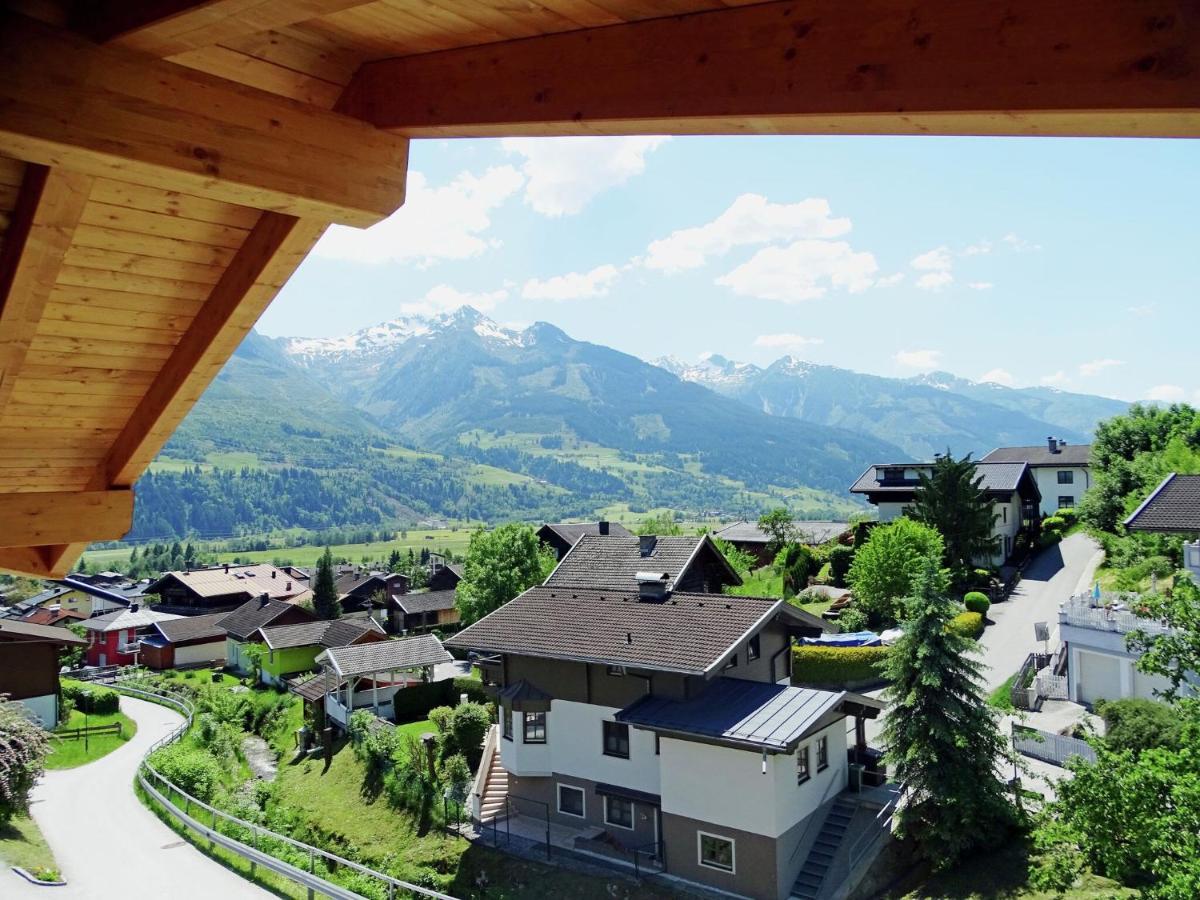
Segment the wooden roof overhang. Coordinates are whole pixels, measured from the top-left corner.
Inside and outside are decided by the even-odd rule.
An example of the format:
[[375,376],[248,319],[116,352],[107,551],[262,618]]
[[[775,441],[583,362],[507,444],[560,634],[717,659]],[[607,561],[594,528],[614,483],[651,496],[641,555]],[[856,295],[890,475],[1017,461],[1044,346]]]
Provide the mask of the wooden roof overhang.
[[1194,0],[1015,0],[999,5],[982,0],[814,0],[760,3],[718,0],[0,0],[0,568],[40,575],[64,575],[89,541],[122,537],[131,525],[134,483],[329,223],[369,227],[403,203],[409,137],[662,133],[1103,135],[1193,137],[1200,133],[1200,5]]

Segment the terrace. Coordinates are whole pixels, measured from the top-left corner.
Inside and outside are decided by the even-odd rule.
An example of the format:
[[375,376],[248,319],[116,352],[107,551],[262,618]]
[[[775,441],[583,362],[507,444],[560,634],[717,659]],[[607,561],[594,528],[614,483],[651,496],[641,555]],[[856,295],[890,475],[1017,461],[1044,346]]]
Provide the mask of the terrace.
[[1097,598],[1091,593],[1075,595],[1061,605],[1059,611],[1059,625],[1114,633],[1124,635],[1137,631],[1150,635],[1166,634],[1170,629],[1160,621],[1143,617],[1137,613],[1139,595],[1104,592]]

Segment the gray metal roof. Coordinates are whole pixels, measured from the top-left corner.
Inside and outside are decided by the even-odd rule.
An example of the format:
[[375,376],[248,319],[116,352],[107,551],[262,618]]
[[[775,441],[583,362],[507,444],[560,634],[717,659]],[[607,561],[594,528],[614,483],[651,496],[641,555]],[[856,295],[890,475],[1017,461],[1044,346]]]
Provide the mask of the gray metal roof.
[[1056,452],[1050,451],[1048,443],[1043,445],[996,448],[982,458],[980,462],[1024,462],[1033,467],[1078,466],[1088,466],[1090,461],[1091,444],[1070,444],[1060,443]]
[[[833,539],[849,529],[848,523],[831,521],[795,521],[794,526],[803,542],[811,544],[821,544]],[[713,536],[732,543],[765,544],[771,541],[771,536],[761,529],[756,522],[739,521],[715,531]]]
[[1183,475],[1171,473],[1123,523],[1132,531],[1188,534],[1200,532],[1200,475]]
[[723,743],[756,748],[772,752],[792,752],[803,737],[820,727],[827,715],[841,711],[845,702],[851,700],[866,711],[880,711],[884,705],[873,699],[847,692],[833,692],[722,677],[697,697],[684,702],[646,695],[615,715],[618,721],[653,730],[707,738]]
[[103,632],[128,629],[134,629],[153,625],[159,622],[183,618],[174,614],[158,612],[151,607],[141,606],[136,609],[131,608],[121,609],[105,615],[89,619],[81,623],[85,629]]
[[182,617],[158,621],[153,625],[166,642],[174,643],[225,640],[227,633],[221,622],[229,615],[228,611],[207,615]]
[[65,628],[54,626],[41,625],[18,621],[5,620],[0,622],[0,638],[14,637],[23,640],[30,640],[67,645],[82,645],[87,642]]
[[416,637],[375,642],[328,649],[316,656],[316,662],[330,666],[337,676],[346,677],[421,667],[453,660],[437,638],[431,635],[422,635]]
[[[982,490],[992,492],[1011,492],[1017,490],[1022,478],[1028,470],[1028,464],[1021,462],[975,462],[976,474],[983,479],[981,486]],[[912,481],[896,484],[881,484],[876,477],[877,468],[899,468],[931,470],[934,463],[910,463],[876,464],[869,467],[850,488],[851,493],[910,493],[916,488],[916,482]]]
[[400,595],[395,598],[396,604],[407,614],[411,614],[452,609],[456,606],[456,590],[442,590],[411,593]]

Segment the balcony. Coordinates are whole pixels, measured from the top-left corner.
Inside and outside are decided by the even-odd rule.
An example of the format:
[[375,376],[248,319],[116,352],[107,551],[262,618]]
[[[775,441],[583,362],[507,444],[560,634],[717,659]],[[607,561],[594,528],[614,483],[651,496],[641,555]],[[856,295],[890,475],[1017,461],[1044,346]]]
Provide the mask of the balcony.
[[1098,631],[1122,634],[1139,631],[1151,636],[1168,633],[1170,629],[1160,621],[1139,616],[1130,608],[1130,603],[1138,601],[1137,595],[1121,595],[1105,593],[1098,600],[1090,594],[1076,595],[1059,607],[1059,624]]

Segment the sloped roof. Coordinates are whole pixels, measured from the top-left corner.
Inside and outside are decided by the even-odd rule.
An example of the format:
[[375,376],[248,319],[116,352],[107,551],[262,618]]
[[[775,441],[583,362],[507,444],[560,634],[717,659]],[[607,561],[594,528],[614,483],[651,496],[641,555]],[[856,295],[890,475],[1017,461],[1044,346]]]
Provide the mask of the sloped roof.
[[[289,691],[310,702],[314,702],[320,699],[327,693],[326,684],[326,678],[324,674],[300,676],[287,680],[286,684]],[[333,680],[328,683],[331,690],[341,687],[344,682],[340,680]]]
[[415,637],[375,642],[328,649],[316,656],[316,662],[329,665],[337,676],[345,677],[434,665],[453,660],[440,641],[432,635],[423,635]]
[[[849,527],[848,523],[829,521],[795,521],[794,525],[801,541],[811,544],[821,544],[833,539],[846,531]],[[715,531],[713,536],[732,543],[765,544],[770,542],[771,536],[761,529],[756,522],[739,521]]]
[[[1029,467],[1024,462],[975,462],[976,474],[983,477],[981,489],[991,492],[1011,492],[1016,490]],[[877,468],[885,468],[932,469],[933,463],[910,463],[876,464],[869,467],[850,488],[851,493],[911,493],[915,486],[915,481],[898,484],[885,483],[881,484],[876,477]]]
[[779,614],[812,627],[829,628],[821,620],[811,616],[803,617],[777,599],[674,592],[663,602],[640,602],[636,590],[590,590],[546,586],[534,587],[446,641],[451,648],[561,659],[703,675],[724,662],[737,645]]
[[636,573],[645,571],[668,574],[670,582],[679,581],[705,543],[729,571],[731,583],[740,583],[740,579],[714,545],[703,536],[661,536],[656,538],[651,554],[641,555],[639,537],[583,535],[561,560],[544,584],[551,587],[608,587],[621,589],[634,586]]
[[173,571],[165,573],[145,590],[149,593],[161,593],[163,583],[169,579],[176,580],[200,597],[214,597],[242,593],[255,597],[265,594],[274,599],[284,599],[294,596],[307,589],[308,585],[284,571],[270,564],[259,563],[254,565],[223,566],[185,571]]
[[384,634],[383,629],[372,619],[359,621],[337,620],[320,620],[296,624],[264,627],[258,631],[269,648],[278,649],[317,645],[327,648],[346,646],[361,638],[369,632]]
[[1200,533],[1200,475],[1184,475],[1171,473],[1123,523],[1131,531],[1170,533]]
[[454,608],[456,604],[456,590],[445,590],[403,594],[396,598],[397,605],[407,614],[416,614],[425,612],[445,610]]
[[44,607],[35,609],[21,617],[21,621],[32,624],[45,625],[55,625],[64,620],[82,621],[88,618],[86,614],[73,610],[62,608]]
[[[601,522],[588,522],[586,523],[546,523],[542,527],[553,532],[569,545],[574,545],[582,536],[602,536],[600,530]],[[633,537],[632,533],[619,523],[608,522],[608,536]]]
[[104,632],[150,626],[160,622],[182,618],[174,614],[158,612],[151,607],[141,606],[136,609],[130,608],[118,610],[99,617],[89,619],[82,623],[84,628],[90,630]]
[[227,633],[221,622],[229,616],[229,611],[206,615],[179,617],[155,623],[155,628],[167,643],[180,643],[188,641],[223,640]]
[[657,731],[678,733],[713,739],[719,742],[776,752],[792,752],[806,735],[824,725],[828,714],[839,712],[848,699],[864,710],[882,710],[880,701],[847,692],[835,692],[720,677],[696,698],[680,701],[646,695],[615,715],[616,720]]
[[1076,466],[1089,466],[1091,444],[1060,444],[1058,452],[1051,452],[1047,443],[1042,445],[996,448],[982,458],[980,462],[1024,462],[1033,467]]
[[5,619],[0,621],[0,639],[15,637],[20,640],[34,640],[44,642],[50,642],[66,645],[82,645],[87,642],[65,628],[59,627]]
[[264,602],[259,598],[254,598],[245,603],[237,609],[227,614],[221,623],[230,636],[238,640],[247,640],[259,629],[268,625],[285,612],[299,607],[272,598]]

